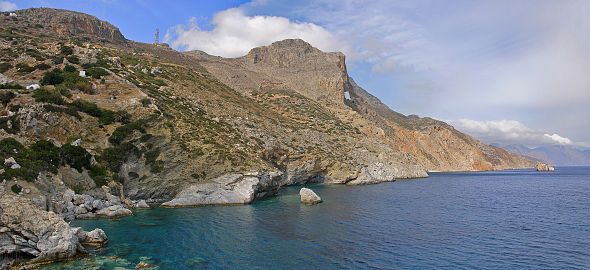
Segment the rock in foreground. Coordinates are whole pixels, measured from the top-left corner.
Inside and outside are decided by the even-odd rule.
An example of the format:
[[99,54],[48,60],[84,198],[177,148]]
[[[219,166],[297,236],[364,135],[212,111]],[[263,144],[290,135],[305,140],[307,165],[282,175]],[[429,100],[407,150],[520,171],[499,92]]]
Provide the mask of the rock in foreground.
[[[81,252],[86,252],[81,243],[87,240],[93,241],[99,238],[106,239],[106,235],[100,229],[87,233],[78,228],[73,228],[55,213],[40,210],[27,199],[5,193],[0,195],[0,269],[5,269],[16,263],[27,262],[36,263],[57,261],[70,258]],[[80,239],[79,235],[86,235],[88,239]]]
[[539,163],[535,165],[536,171],[553,171],[555,170],[554,167],[551,166],[545,163]]
[[212,180],[212,182],[192,185],[184,189],[172,200],[161,204],[165,207],[186,207],[202,205],[225,204],[247,204],[256,199],[275,194],[280,184],[280,174],[276,173],[254,173],[250,174],[226,174]]
[[301,188],[300,192],[301,202],[305,204],[313,205],[322,202],[322,200],[315,192],[310,189],[306,188]]

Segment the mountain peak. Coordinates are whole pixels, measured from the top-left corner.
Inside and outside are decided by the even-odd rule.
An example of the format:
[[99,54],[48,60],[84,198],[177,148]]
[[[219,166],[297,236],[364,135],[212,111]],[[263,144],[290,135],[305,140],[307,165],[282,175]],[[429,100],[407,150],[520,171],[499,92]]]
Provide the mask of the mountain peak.
[[127,41],[117,27],[105,21],[101,20],[94,16],[78,12],[60,9],[44,8],[32,8],[16,11],[18,17],[26,19],[30,22],[42,25],[44,29],[56,33],[61,36],[79,36],[91,38],[104,39],[112,42],[121,43]]

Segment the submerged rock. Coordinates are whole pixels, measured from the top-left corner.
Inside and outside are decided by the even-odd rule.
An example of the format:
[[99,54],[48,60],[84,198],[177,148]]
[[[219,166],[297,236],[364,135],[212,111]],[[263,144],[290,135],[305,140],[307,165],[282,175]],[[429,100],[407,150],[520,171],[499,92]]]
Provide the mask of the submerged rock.
[[310,189],[306,188],[301,188],[300,193],[300,198],[302,203],[312,205],[322,202],[322,200],[315,192]]

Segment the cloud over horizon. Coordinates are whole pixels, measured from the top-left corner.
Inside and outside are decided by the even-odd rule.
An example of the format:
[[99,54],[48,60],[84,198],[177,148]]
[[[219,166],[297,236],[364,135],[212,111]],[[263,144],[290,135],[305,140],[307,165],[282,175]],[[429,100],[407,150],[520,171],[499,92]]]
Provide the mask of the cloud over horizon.
[[179,25],[167,32],[166,39],[172,47],[182,50],[201,50],[213,55],[228,57],[237,57],[245,55],[252,48],[269,44],[276,41],[291,38],[299,38],[304,40],[324,51],[333,51],[342,49],[334,36],[324,28],[316,24],[303,22],[295,22],[284,17],[272,16],[246,16],[240,8],[233,8],[216,13],[211,22],[213,28],[208,30],[201,28],[193,17],[187,25]]
[[480,121],[469,119],[462,119],[458,120],[451,120],[447,121],[457,129],[470,135],[487,143],[499,143],[505,145],[516,144],[520,144],[534,147],[544,145],[563,145],[587,147],[588,143],[579,142],[575,142],[570,139],[554,133],[553,134],[543,131],[533,129],[518,121],[511,120]]
[[0,1],[0,12],[5,12],[12,11],[17,9],[17,5],[15,3],[7,1]]
[[[383,0],[362,1],[358,0],[333,1],[329,0],[259,0],[218,12],[210,21],[197,23],[196,19],[170,29],[166,39],[175,48],[182,50],[202,50],[210,54],[228,57],[242,56],[252,48],[287,38],[300,38],[325,51],[345,51],[350,73],[359,84],[381,99],[393,109],[402,113],[424,115],[442,119],[514,119],[525,123],[533,129],[548,129],[556,131],[549,133],[575,141],[590,141],[590,124],[580,120],[590,118],[590,77],[586,74],[590,67],[590,1],[578,0],[549,1],[535,0],[510,1],[506,0],[457,1],[445,2],[430,0],[395,1]],[[548,137],[543,136],[536,139],[555,140]]]

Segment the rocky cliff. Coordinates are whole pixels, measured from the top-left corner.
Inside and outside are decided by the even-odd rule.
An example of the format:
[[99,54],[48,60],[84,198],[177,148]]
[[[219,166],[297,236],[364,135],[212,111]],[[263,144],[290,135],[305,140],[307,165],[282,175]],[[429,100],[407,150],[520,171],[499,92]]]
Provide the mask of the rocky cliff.
[[281,186],[314,182],[346,184],[367,184],[406,178],[427,177],[427,170],[485,170],[533,166],[527,160],[474,140],[440,121],[395,113],[360,87],[348,76],[344,55],[340,53],[325,53],[300,40],[284,40],[265,47],[255,48],[244,57],[229,60],[199,52],[180,53],[168,48],[125,40],[116,27],[89,15],[54,9],[17,10],[18,17],[0,16],[0,70],[2,74],[0,125],[0,159],[5,161],[0,176],[5,189],[34,201],[39,207],[56,212],[65,218],[87,217],[126,212],[142,199],[172,207],[202,204],[223,204],[246,203],[275,194]]
[[210,72],[226,84],[246,95],[254,95],[275,91],[295,92],[320,104],[345,123],[350,123],[369,136],[378,138],[393,149],[400,152],[411,154],[424,169],[434,171],[457,171],[490,170],[533,166],[531,162],[523,157],[511,154],[502,149],[484,144],[456,130],[446,123],[429,118],[422,118],[415,116],[405,116],[394,111],[356,84],[348,75],[344,55],[340,53],[324,53],[304,41],[295,39],[276,42],[271,45],[252,49],[246,56],[234,59],[227,59],[210,56],[202,52],[188,52],[194,57]]

